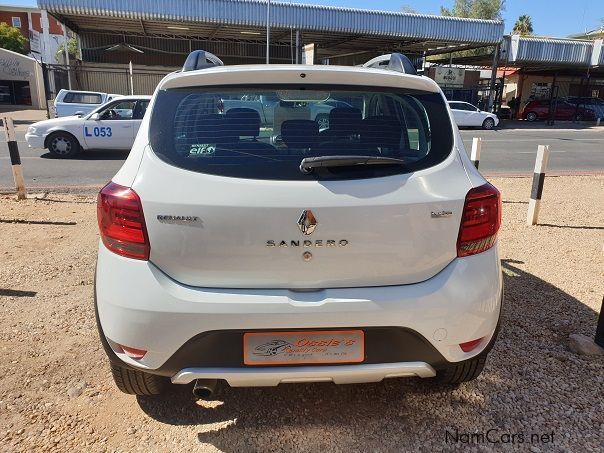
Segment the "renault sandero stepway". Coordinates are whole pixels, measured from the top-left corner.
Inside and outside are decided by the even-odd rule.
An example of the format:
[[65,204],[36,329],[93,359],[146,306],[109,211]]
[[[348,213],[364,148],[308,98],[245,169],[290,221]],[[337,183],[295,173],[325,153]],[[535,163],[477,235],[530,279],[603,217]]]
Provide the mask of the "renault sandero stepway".
[[[405,56],[394,54],[376,58],[362,67],[275,65],[225,66],[213,55],[198,50],[188,57],[183,70],[166,76],[157,87],[128,158],[120,170],[98,195],[99,250],[94,291],[98,328],[118,388],[128,394],[160,394],[169,384],[194,384],[194,393],[199,397],[210,394],[219,380],[234,386],[275,386],[282,383],[329,381],[337,384],[375,382],[388,378],[415,376],[455,385],[479,376],[498,330],[503,291],[497,240],[501,219],[500,193],[471,165],[444,95],[434,81],[418,74]],[[272,98],[270,121],[262,121],[252,99]],[[318,121],[313,111],[328,110],[328,121]]]

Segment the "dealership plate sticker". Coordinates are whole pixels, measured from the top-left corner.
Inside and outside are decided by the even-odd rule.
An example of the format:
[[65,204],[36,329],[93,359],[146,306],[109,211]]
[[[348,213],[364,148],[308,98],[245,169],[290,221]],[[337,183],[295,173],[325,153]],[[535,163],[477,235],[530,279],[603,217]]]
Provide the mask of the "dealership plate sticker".
[[244,365],[268,365],[334,363],[356,363],[364,361],[364,332],[360,330],[340,330],[338,331],[306,331],[284,332],[253,332],[244,334]]

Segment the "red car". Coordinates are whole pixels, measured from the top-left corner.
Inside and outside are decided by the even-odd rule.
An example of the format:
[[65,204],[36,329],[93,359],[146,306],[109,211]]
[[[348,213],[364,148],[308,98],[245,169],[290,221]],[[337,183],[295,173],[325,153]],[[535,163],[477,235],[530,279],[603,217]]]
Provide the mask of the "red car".
[[[553,102],[552,106],[555,110],[554,120],[575,120],[579,121],[586,120],[595,120],[594,115],[592,111],[585,109],[581,107],[577,109],[577,106],[563,101]],[[522,118],[528,121],[544,120],[549,118],[550,100],[532,100],[526,104],[522,112]]]

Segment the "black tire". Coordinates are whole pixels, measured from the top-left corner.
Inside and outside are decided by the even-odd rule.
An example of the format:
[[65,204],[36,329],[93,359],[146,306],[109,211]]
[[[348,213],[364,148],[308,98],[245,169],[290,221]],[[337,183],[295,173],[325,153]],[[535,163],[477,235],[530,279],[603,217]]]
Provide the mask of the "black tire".
[[495,124],[494,120],[491,118],[487,118],[483,121],[482,126],[482,128],[486,130],[489,130],[494,128]]
[[481,354],[471,359],[459,363],[453,366],[437,371],[437,376],[433,378],[435,383],[450,385],[456,385],[476,379],[480,375],[484,368],[487,357],[487,353],[481,353]]
[[79,153],[81,148],[77,139],[72,135],[66,132],[57,132],[50,135],[46,141],[46,147],[54,157],[64,159],[73,157]]
[[538,119],[538,115],[534,112],[529,112],[525,115],[525,119],[530,122],[533,122],[537,120]]
[[123,367],[113,363],[110,363],[112,373],[115,383],[119,390],[127,394],[138,395],[158,395],[162,393],[166,390],[169,381],[166,377],[154,375],[137,370]]

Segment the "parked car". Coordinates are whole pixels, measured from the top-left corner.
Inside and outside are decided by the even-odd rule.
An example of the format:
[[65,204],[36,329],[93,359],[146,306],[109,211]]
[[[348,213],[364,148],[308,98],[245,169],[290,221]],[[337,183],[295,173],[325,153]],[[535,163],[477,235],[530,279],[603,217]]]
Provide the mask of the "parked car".
[[54,111],[55,117],[78,116],[83,116],[116,97],[122,96],[122,95],[88,91],[80,91],[61,89],[54,100]]
[[584,109],[592,112],[595,119],[600,118],[604,120],[604,100],[596,97],[568,97],[564,100],[574,106],[578,106]]
[[493,113],[482,111],[470,103],[458,101],[449,101],[449,105],[456,123],[460,127],[481,127],[484,129],[491,129],[499,124],[499,118]]
[[[554,120],[575,120],[579,121],[586,120],[593,120],[594,116],[593,112],[581,107],[578,110],[576,106],[562,100],[554,100],[552,105],[555,110]],[[549,118],[550,104],[550,100],[532,100],[525,105],[522,112],[522,118],[530,122],[538,120],[544,120]]]
[[[460,383],[478,377],[497,335],[503,291],[497,236],[501,220],[501,194],[471,165],[440,87],[431,79],[417,75],[409,59],[397,53],[368,61],[369,68],[309,65],[223,66],[216,57],[196,50],[187,59],[182,71],[169,74],[160,82],[125,164],[99,194],[97,208],[100,237],[94,292],[98,327],[117,387],[125,393],[145,395],[162,393],[168,384],[192,384],[197,398],[209,395],[219,379],[233,386],[273,386],[285,382],[331,381],[337,383],[379,382],[386,377],[417,376],[447,383]],[[274,124],[261,125],[260,113],[252,108],[223,109],[216,99],[253,97],[265,92],[282,102],[320,106],[331,100],[365,107],[332,108],[329,128],[321,131],[316,120],[299,119],[294,107],[281,125],[282,142],[270,141]]]
[[28,128],[25,138],[30,148],[47,148],[50,153],[58,158],[72,158],[82,150],[91,149],[130,149],[133,143],[151,98],[150,96],[123,96],[117,97],[83,117],[73,116],[46,120],[35,123]]

